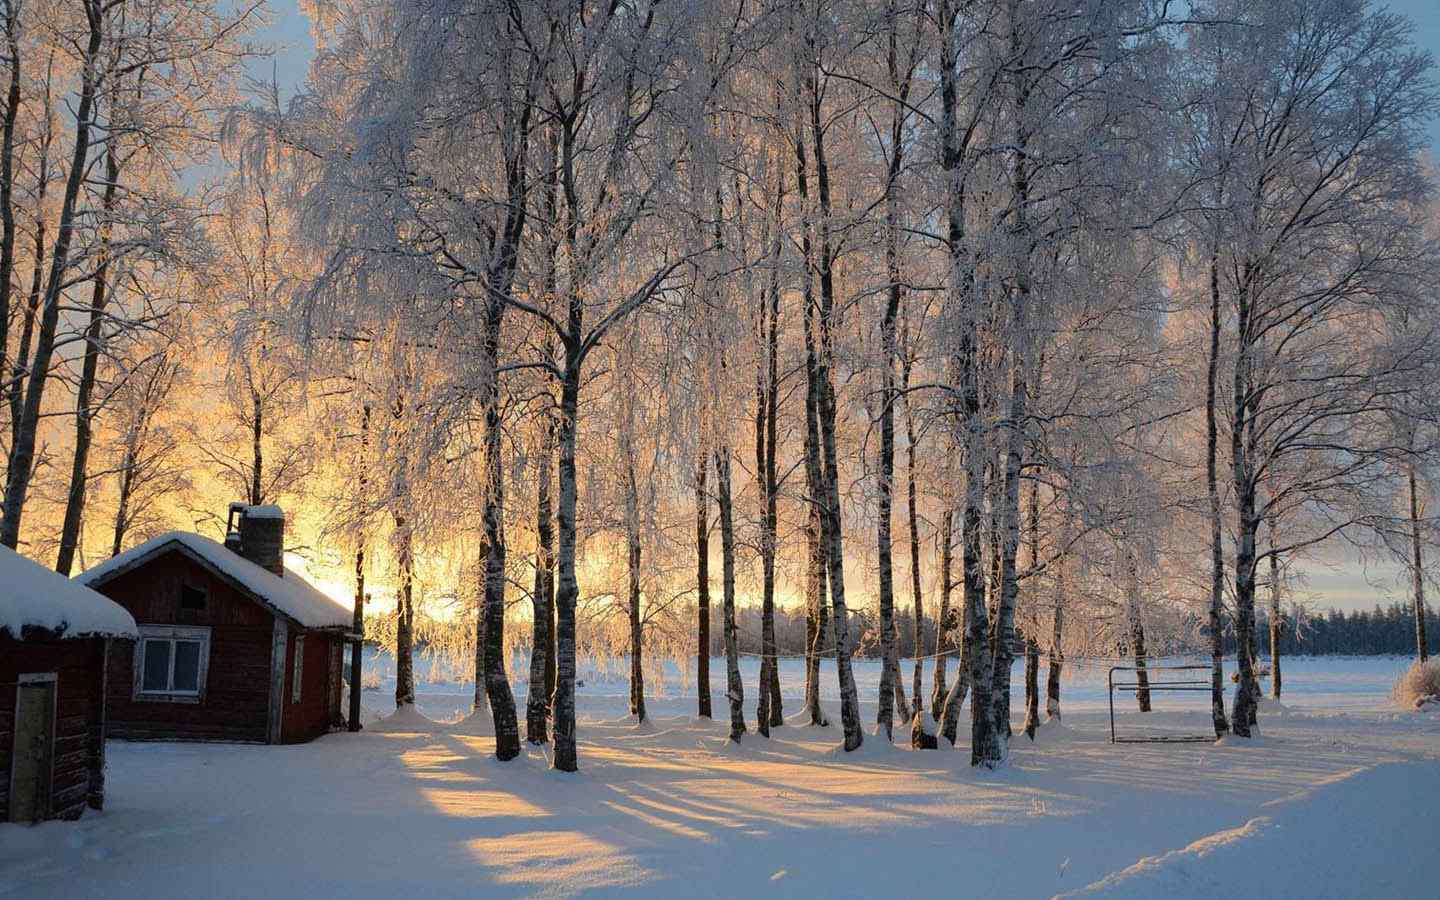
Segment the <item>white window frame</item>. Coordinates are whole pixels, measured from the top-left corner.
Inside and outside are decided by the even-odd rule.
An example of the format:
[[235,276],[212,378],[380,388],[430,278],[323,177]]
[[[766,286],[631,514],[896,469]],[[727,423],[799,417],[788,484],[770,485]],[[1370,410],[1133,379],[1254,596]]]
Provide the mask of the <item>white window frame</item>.
[[[142,624],[138,626],[139,636],[135,643],[133,662],[134,686],[133,699],[143,701],[186,703],[200,703],[205,695],[211,646],[211,629],[207,627],[156,625]],[[170,668],[167,681],[173,685],[176,654],[174,646],[176,641],[198,642],[200,646],[196,691],[167,690],[163,691],[148,691],[144,689],[145,653],[146,642],[152,640],[169,641],[171,645],[169,656]]]
[[303,670],[305,637],[303,634],[297,636],[294,641],[294,660],[293,664],[291,704],[299,704],[302,696]]

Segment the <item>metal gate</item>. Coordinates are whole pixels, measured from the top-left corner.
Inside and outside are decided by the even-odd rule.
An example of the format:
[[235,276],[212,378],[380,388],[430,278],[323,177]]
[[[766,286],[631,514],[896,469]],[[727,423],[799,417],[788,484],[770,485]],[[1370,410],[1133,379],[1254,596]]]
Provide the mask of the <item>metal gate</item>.
[[[1107,676],[1110,722],[1110,739],[1112,743],[1186,743],[1213,742],[1215,738],[1213,732],[1204,734],[1176,734],[1129,736],[1118,736],[1116,729],[1114,696],[1116,691],[1135,693],[1145,690],[1152,694],[1172,692],[1209,692],[1212,687],[1209,675],[1212,666],[1204,665],[1182,666],[1114,666],[1110,668]],[[1188,677],[1182,674],[1172,678],[1165,677],[1164,673],[1189,673],[1206,672],[1205,678]],[[1115,681],[1116,672],[1136,673],[1131,680]],[[1139,683],[1138,675],[1142,670],[1147,676],[1147,684],[1143,686]],[[1150,680],[1149,676],[1157,672],[1162,674],[1161,680]]]

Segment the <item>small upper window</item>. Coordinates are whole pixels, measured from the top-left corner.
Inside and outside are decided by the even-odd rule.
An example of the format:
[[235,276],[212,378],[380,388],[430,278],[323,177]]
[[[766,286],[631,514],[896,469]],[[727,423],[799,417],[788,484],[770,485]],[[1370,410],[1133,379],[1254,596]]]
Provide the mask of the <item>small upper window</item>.
[[205,611],[207,603],[207,592],[202,588],[195,587],[187,584],[181,586],[180,603],[180,609],[188,611]]

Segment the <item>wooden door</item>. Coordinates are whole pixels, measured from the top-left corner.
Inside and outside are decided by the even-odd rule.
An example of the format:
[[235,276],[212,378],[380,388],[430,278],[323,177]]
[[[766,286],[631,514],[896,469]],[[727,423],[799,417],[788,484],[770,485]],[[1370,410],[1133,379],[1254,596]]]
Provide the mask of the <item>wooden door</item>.
[[45,818],[49,811],[53,770],[52,764],[55,729],[55,680],[22,681],[18,686],[12,761],[12,777],[10,793],[10,817],[12,822],[35,822]]

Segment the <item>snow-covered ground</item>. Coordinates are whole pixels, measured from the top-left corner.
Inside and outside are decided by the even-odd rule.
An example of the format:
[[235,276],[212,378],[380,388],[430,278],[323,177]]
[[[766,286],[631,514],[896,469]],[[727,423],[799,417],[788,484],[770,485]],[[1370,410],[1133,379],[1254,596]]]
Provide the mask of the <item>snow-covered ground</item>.
[[[692,721],[693,692],[675,672],[649,698],[652,726],[643,730],[625,720],[625,678],[588,668],[581,674],[581,774],[553,773],[539,749],[501,765],[471,723],[372,727],[295,747],[111,743],[106,811],[33,828],[0,825],[0,895],[31,898],[284,897],[487,897],[639,894],[656,897],[967,896],[1046,897],[1073,892],[1116,897],[1209,897],[1237,892],[1260,897],[1440,897],[1434,851],[1440,840],[1440,715],[1395,709],[1386,696],[1405,659],[1287,659],[1285,705],[1267,702],[1258,740],[1197,744],[1111,745],[1103,667],[1073,667],[1064,684],[1065,724],[1043,726],[1033,744],[1017,733],[1010,767],[994,772],[971,770],[962,733],[961,752],[912,752],[870,739],[858,754],[837,753],[838,730],[786,726],[767,742],[751,734],[740,749],[727,745],[723,724]],[[1156,695],[1157,712],[1143,717],[1128,699],[1120,704],[1119,725],[1132,733],[1205,731],[1206,695]],[[469,709],[470,685],[421,683],[418,708],[430,718],[456,718]],[[801,671],[788,661],[782,668],[787,713],[798,712]],[[863,696],[873,699],[878,667],[857,665]],[[372,716],[387,712],[383,690],[364,695]],[[723,717],[722,664],[715,672],[715,712]],[[827,706],[836,714],[832,671],[826,671]],[[755,666],[748,664],[745,687],[754,694]]]

